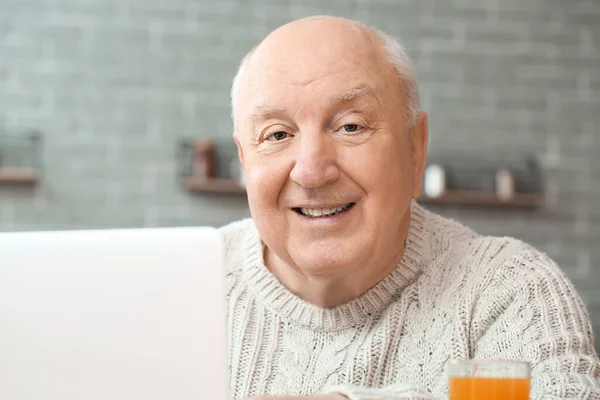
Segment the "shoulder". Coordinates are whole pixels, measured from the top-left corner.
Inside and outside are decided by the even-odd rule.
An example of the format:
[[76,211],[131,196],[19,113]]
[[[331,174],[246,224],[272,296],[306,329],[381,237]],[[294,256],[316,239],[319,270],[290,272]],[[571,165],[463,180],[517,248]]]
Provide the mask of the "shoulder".
[[221,237],[223,249],[224,265],[228,272],[233,272],[241,268],[243,257],[244,242],[247,237],[255,227],[253,220],[248,218],[233,222],[218,228]]
[[530,296],[532,292],[541,290],[550,296],[550,292],[561,293],[560,297],[568,297],[573,300],[580,301],[573,284],[568,277],[556,262],[544,252],[521,240],[513,237],[505,237],[474,234],[463,240],[454,242],[456,259],[455,264],[464,267],[466,287],[474,294],[478,293],[483,297],[500,295],[508,299],[518,296]]
[[432,264],[437,268],[443,265],[454,272],[460,270],[465,273],[465,278],[481,287],[492,284],[491,280],[506,280],[513,283],[525,281],[537,281],[551,278],[557,281],[569,283],[567,278],[557,264],[543,252],[523,241],[512,237],[489,236],[478,233],[465,225],[450,219],[426,211],[429,235],[429,243]]
[[575,293],[575,290],[570,280],[558,264],[544,252],[523,241],[512,238],[496,238],[506,244],[507,250],[503,256],[502,261],[493,271],[494,284],[506,286],[506,282],[511,282],[529,291],[534,287],[543,286],[547,288],[553,287],[561,291]]
[[236,243],[240,238],[244,236],[246,232],[253,228],[254,226],[253,220],[250,218],[238,220],[217,228],[222,237],[225,246],[226,245]]
[[508,257],[521,245],[517,240],[512,238],[487,236],[479,233],[462,223],[429,211],[424,210],[425,234],[427,240],[427,245],[430,255],[430,262],[433,268],[438,269],[442,267],[452,269],[457,266],[468,267],[467,270],[481,269],[488,265],[497,263]]
[[471,272],[479,276],[481,280],[488,281],[492,285],[516,286],[520,284],[529,284],[549,280],[553,280],[555,284],[570,284],[569,280],[557,263],[544,252],[521,240],[513,237],[504,237],[480,235],[473,240],[470,250],[464,254],[465,259],[469,261],[473,267]]

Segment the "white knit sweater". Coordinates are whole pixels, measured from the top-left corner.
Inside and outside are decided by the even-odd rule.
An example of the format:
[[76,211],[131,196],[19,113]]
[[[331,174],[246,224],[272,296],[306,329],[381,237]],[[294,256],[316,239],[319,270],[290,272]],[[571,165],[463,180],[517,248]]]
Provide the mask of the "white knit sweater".
[[495,358],[529,360],[532,364],[532,399],[600,399],[600,363],[594,349],[591,324],[585,308],[572,285],[558,267],[545,255],[515,239],[482,236],[457,223],[434,214],[413,203],[409,235],[401,262],[388,276],[362,296],[336,308],[322,309],[304,301],[290,292],[268,271],[263,262],[263,245],[252,220],[243,220],[221,228],[225,243],[229,306],[230,374],[231,395],[235,400],[254,395],[303,395],[334,392],[343,393],[352,400],[445,398],[447,394],[447,363],[449,359],[475,358]]

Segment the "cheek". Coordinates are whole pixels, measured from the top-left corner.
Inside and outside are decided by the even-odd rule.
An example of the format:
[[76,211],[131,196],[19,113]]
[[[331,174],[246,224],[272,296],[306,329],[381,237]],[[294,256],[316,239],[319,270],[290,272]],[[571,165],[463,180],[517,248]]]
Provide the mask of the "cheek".
[[255,211],[263,213],[277,207],[279,195],[287,179],[287,173],[285,168],[274,160],[266,161],[254,163],[248,163],[246,170],[246,175],[247,191],[250,207],[255,209]]
[[410,196],[413,183],[411,176],[412,166],[410,155],[403,145],[396,140],[379,140],[368,142],[361,146],[347,148],[342,159],[346,173],[358,184],[363,188],[369,199],[375,200],[379,203],[397,202],[399,197]]

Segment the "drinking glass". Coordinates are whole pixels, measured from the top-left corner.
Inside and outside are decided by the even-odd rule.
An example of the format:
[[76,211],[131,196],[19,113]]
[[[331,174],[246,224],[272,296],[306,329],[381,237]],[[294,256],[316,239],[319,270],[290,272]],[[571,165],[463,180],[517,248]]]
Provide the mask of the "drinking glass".
[[524,361],[494,360],[476,360],[453,360],[448,363],[448,370],[449,400],[529,400],[530,390],[530,364]]

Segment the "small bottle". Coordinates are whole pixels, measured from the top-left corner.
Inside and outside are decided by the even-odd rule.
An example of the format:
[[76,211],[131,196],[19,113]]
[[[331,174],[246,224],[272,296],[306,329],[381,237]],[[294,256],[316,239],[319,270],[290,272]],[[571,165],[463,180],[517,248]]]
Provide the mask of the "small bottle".
[[192,174],[194,177],[209,178],[214,177],[214,164],[213,145],[210,140],[199,140],[195,142],[193,147],[194,153],[192,164]]

